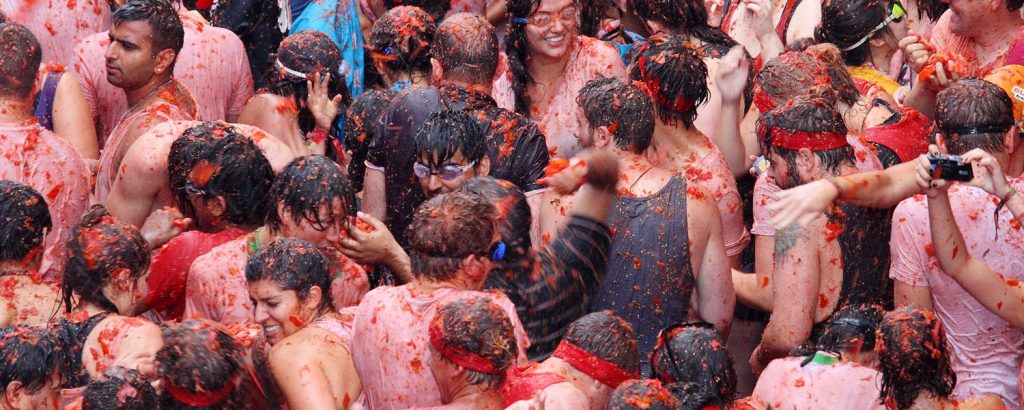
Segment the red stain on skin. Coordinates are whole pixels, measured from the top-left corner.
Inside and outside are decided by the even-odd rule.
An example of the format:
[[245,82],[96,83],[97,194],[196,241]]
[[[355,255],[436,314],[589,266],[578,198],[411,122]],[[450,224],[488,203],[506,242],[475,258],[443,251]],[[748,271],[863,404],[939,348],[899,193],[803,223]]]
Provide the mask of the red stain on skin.
[[820,308],[824,308],[828,305],[829,301],[827,297],[822,293],[819,293],[819,306]]
[[305,327],[307,323],[302,319],[296,315],[292,315],[288,318],[290,322],[297,327]]
[[1017,286],[1020,284],[1019,280],[1015,279],[1009,279],[1011,280],[1007,280],[1006,283],[1011,286]]
[[934,257],[935,255],[934,244],[932,243],[928,243],[925,247],[926,254],[930,257]]
[[825,227],[826,229],[826,241],[832,241],[839,237],[843,233],[844,225],[840,222],[828,222]]
[[954,260],[957,256],[958,252],[959,251],[958,246],[954,246],[952,253],[952,257]]
[[770,280],[766,275],[764,278],[763,276],[761,287],[763,288],[768,287]]

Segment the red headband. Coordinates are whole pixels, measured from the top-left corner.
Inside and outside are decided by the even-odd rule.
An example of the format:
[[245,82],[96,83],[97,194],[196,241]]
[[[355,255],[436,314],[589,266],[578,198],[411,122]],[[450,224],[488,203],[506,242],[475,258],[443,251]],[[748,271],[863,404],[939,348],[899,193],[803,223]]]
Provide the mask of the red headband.
[[753,88],[753,103],[757,108],[760,113],[765,113],[771,110],[774,106],[774,105],[770,98],[763,90],[756,81]]
[[837,149],[848,145],[847,139],[845,134],[840,132],[817,132],[791,131],[778,127],[774,127],[769,130],[770,145],[774,147],[790,150],[798,150],[803,148],[807,148],[813,152],[817,152]]
[[629,372],[612,363],[597,357],[587,352],[581,348],[567,341],[563,340],[554,351],[553,356],[562,359],[578,370],[592,378],[608,386],[615,388],[624,381],[639,378],[639,372]]
[[467,351],[464,347],[451,344],[445,345],[442,338],[443,324],[442,320],[434,320],[429,327],[430,342],[446,359],[466,369],[477,372],[487,374],[498,374],[499,370],[494,365],[492,361],[475,353]]
[[165,391],[178,402],[194,407],[208,407],[218,403],[233,392],[238,378],[234,378],[220,388],[212,391],[204,392],[192,392],[175,386],[165,379],[163,387]]
[[659,90],[660,82],[660,78],[648,78],[645,68],[647,57],[644,55],[637,60],[638,69],[642,79],[646,86],[645,89],[656,101],[661,106],[675,112],[681,113],[691,111],[695,108],[694,102],[682,95],[670,100],[667,96],[663,96]]

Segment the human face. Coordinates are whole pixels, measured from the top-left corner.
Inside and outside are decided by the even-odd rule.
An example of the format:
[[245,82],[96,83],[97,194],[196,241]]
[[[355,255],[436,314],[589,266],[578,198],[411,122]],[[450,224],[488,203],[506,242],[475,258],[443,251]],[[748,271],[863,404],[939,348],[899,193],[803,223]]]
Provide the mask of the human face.
[[[440,174],[441,170],[435,169],[430,169],[430,175],[424,178],[418,173],[416,173],[417,179],[425,195],[428,199],[444,193],[448,193],[457,189],[466,181],[477,176],[477,163],[472,164],[458,151],[446,162],[442,166],[442,168],[449,167],[453,168],[457,167],[463,171],[451,179],[444,179]],[[430,160],[424,156],[418,161],[417,166],[429,168]]]
[[770,163],[767,173],[775,182],[777,186],[782,189],[788,189],[800,185],[799,177],[796,170],[789,166],[788,162],[775,152],[771,150],[766,157]]
[[319,226],[314,222],[304,218],[300,218],[300,223],[296,224],[290,213],[280,208],[278,212],[282,212],[282,236],[303,240],[319,247],[333,247],[337,248],[336,244],[347,235],[347,215],[341,200],[336,198],[333,202],[330,210],[326,205],[321,205],[319,209],[319,220],[324,221],[324,226]]
[[37,391],[31,392],[22,385],[21,390],[23,394],[19,396],[14,408],[20,409],[37,410],[51,409],[55,410],[60,408],[59,405],[61,377],[58,370],[53,372],[46,384]]
[[593,131],[582,109],[576,111],[579,133],[575,136],[581,148],[588,148],[594,146]]
[[950,20],[950,28],[953,33],[966,37],[973,38],[979,29],[984,29],[985,22],[988,12],[987,7],[988,1],[982,0],[943,0],[949,4]]
[[306,326],[309,317],[307,310],[295,291],[282,289],[277,283],[267,280],[261,280],[248,284],[250,296],[254,306],[255,320],[263,329],[265,337],[270,344],[275,344]]
[[578,14],[574,0],[541,0],[539,8],[530,17],[530,23],[526,25],[526,36],[532,54],[547,60],[561,60],[568,57],[568,52],[576,37],[577,23]]
[[106,63],[107,81],[113,85],[126,90],[136,89],[148,83],[153,76],[157,67],[156,56],[153,43],[153,31],[147,21],[128,21],[113,25],[109,31],[110,43],[105,53]]

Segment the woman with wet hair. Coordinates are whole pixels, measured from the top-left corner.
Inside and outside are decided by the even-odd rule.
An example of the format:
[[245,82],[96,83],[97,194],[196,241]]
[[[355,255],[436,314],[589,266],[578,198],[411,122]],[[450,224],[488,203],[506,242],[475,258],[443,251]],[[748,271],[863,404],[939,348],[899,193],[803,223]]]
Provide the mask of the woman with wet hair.
[[[69,389],[83,388],[91,377],[98,377],[107,368],[115,363],[138,372],[147,378],[155,376],[155,354],[163,345],[159,328],[148,320],[132,317],[141,311],[147,291],[146,281],[149,273],[150,257],[146,242],[135,227],[124,223],[109,214],[102,205],[94,205],[71,230],[62,286],[62,298],[69,319],[61,323],[67,345],[63,388]],[[80,390],[66,393],[64,397],[73,397],[80,394]]]
[[822,21],[815,30],[815,40],[821,43],[831,43],[841,51],[842,57],[861,92],[866,94],[872,86],[881,88],[888,96],[895,96],[907,66],[890,67],[894,56],[899,50],[899,41],[907,35],[908,21],[905,19],[907,12],[900,0],[834,0],[823,4]]
[[1003,409],[1007,408],[1002,399],[994,395],[988,395],[961,400],[952,400],[950,396],[956,383],[956,375],[951,366],[945,331],[939,319],[932,311],[915,306],[904,306],[886,314],[881,321],[877,333],[878,342],[875,348],[877,353],[881,380],[880,402],[888,409],[902,410],[914,408]]
[[279,238],[267,245],[254,255],[247,265],[245,272],[250,296],[255,305],[255,319],[262,326],[264,335],[273,348],[269,351],[269,362],[271,373],[290,407],[296,409],[311,408],[347,408],[361,395],[362,387],[354,366],[349,348],[352,332],[353,313],[339,313],[333,309],[329,291],[332,279],[328,269],[328,261],[313,245],[299,239]]
[[391,9],[375,22],[368,43],[374,66],[384,79],[385,84],[397,92],[413,87],[425,87],[430,85],[431,63],[430,45],[436,32],[435,19],[421,8],[409,6],[399,6]]
[[246,375],[243,347],[217,324],[205,321],[191,320],[178,324],[171,324],[164,329],[163,334],[167,345],[157,353],[162,390],[158,400],[160,409],[171,410],[201,409],[208,410],[225,410],[242,408],[257,401],[260,395]]
[[761,404],[753,399],[736,400],[737,377],[734,368],[734,363],[724,341],[710,324],[702,322],[693,322],[673,325],[662,330],[658,335],[658,345],[651,353],[652,370],[654,376],[679,400],[682,409],[703,409],[710,405],[723,409],[734,409],[741,410],[762,408]]
[[61,305],[54,285],[43,283],[39,270],[42,260],[46,233],[53,227],[47,204],[42,196],[29,186],[5,180],[0,180],[0,239],[0,283],[3,287],[3,299],[0,303],[0,327],[41,324],[52,318]]
[[580,126],[574,114],[577,110],[576,97],[580,89],[590,80],[600,77],[625,78],[625,68],[617,51],[612,47],[594,38],[578,35],[579,3],[575,0],[509,0],[507,6],[511,26],[505,43],[509,66],[495,82],[492,94],[500,107],[516,111],[536,122],[547,137],[547,144],[552,156],[568,158],[578,152],[580,148],[575,136],[581,134]]

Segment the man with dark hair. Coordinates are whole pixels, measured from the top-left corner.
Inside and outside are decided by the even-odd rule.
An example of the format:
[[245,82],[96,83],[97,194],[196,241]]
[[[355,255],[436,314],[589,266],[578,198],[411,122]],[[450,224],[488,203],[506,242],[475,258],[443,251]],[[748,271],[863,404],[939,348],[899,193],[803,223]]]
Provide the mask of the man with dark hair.
[[547,408],[565,408],[584,409],[603,408],[616,387],[626,380],[639,378],[641,357],[632,325],[610,311],[599,311],[584,316],[573,323],[569,328],[552,357],[542,362],[513,370],[502,389],[502,398],[505,408],[520,409],[532,408],[529,401],[543,395],[543,405]]
[[511,301],[504,294],[479,292],[496,261],[502,260],[507,246],[500,240],[496,208],[482,197],[464,192],[453,192],[435,197],[418,208],[409,229],[409,242],[412,247],[411,266],[414,278],[410,283],[395,287],[379,287],[366,294],[356,311],[351,350],[356,369],[362,382],[367,405],[372,408],[406,408],[414,406],[438,406],[442,404],[441,391],[426,367],[429,362],[429,326],[439,307],[452,300],[470,297],[483,297],[498,305],[510,319],[516,335],[517,357],[523,361],[529,342]]
[[417,132],[415,141],[416,159],[413,170],[425,196],[429,199],[443,193],[447,193],[459,187],[465,180],[480,176],[488,175],[490,168],[490,160],[486,155],[485,135],[486,127],[467,113],[459,111],[440,111],[430,115]]
[[163,337],[166,343],[156,356],[163,388],[158,400],[160,409],[238,409],[257,400],[259,394],[246,374],[245,350],[238,342],[217,325],[206,321],[191,320],[163,327]]
[[[243,43],[235,34],[226,29],[215,26],[198,18],[194,11],[189,11],[180,0],[163,0],[174,8],[184,31],[183,42],[172,70],[176,79],[190,91],[197,104],[198,114],[197,119],[212,121],[218,120],[232,122],[236,121],[244,105],[253,94],[253,76],[250,70]],[[64,63],[80,80],[82,91],[96,126],[100,149],[117,124],[121,116],[130,109],[125,94],[120,87],[107,81],[105,53],[111,42],[107,27],[97,27],[94,34],[64,45],[73,55]],[[127,0],[109,0],[118,7],[125,4]]]
[[504,381],[506,370],[516,364],[518,350],[512,324],[507,315],[498,305],[485,298],[465,298],[449,302],[439,308],[429,326],[430,354],[428,365],[441,393],[442,409],[484,408],[501,408],[501,397],[498,389]]
[[[714,325],[723,334],[728,334],[734,307],[734,295],[721,237],[721,224],[717,209],[706,192],[687,183],[682,176],[653,166],[645,153],[651,142],[655,119],[649,95],[633,84],[626,84],[616,79],[600,79],[589,82],[580,92],[578,117],[587,135],[579,136],[581,145],[590,145],[613,153],[619,158],[618,199],[613,205],[609,224],[613,233],[607,275],[594,296],[588,302],[588,311],[612,310],[635,327],[640,351],[645,355],[655,347],[657,331],[690,314],[691,296],[696,290],[697,316]],[[544,236],[555,234],[563,222],[562,208],[581,199],[546,195],[540,217]],[[649,363],[644,363],[644,373],[649,374]]]
[[55,287],[43,283],[39,268],[43,255],[45,233],[53,227],[45,199],[37,192],[28,186],[0,179],[0,238],[5,238],[0,243],[0,280],[5,286],[4,300],[0,307],[0,327],[19,325],[32,325],[46,323],[60,307]]
[[350,230],[350,215],[356,199],[347,178],[338,164],[322,156],[311,155],[295,159],[276,177],[267,197],[268,204],[264,225],[245,235],[216,247],[193,262],[189,271],[186,288],[185,318],[201,318],[216,321],[226,325],[254,323],[253,306],[249,296],[244,274],[247,261],[261,246],[281,236],[302,239],[319,247],[332,262],[331,269],[335,276],[330,290],[334,305],[337,309],[356,304],[369,287],[365,270],[337,251],[337,244]]
[[6,358],[0,362],[0,409],[9,410],[42,409],[53,408],[60,396],[61,370],[65,354],[57,338],[47,328],[21,327],[0,328],[0,357]]
[[191,219],[197,229],[180,234],[154,253],[148,282],[148,292],[144,300],[145,308],[155,310],[158,317],[167,321],[181,321],[185,306],[185,289],[189,268],[195,259],[220,245],[237,238],[262,225],[269,205],[266,200],[274,177],[270,163],[252,140],[240,134],[236,128],[223,123],[207,122],[189,128],[172,144],[167,161],[167,172],[170,182],[170,189],[183,216]]
[[89,205],[90,174],[85,160],[67,140],[40,126],[33,116],[33,86],[41,59],[41,50],[38,42],[28,29],[15,23],[0,24],[0,49],[6,50],[0,64],[0,154],[6,159],[0,162],[0,179],[16,182],[29,186],[42,195],[50,209],[50,216],[53,221],[53,230],[46,236],[43,260],[38,268],[45,282],[57,283],[61,277],[65,235]]
[[[870,303],[891,306],[892,284],[886,277],[890,252],[881,239],[889,237],[890,227],[887,210],[877,210],[842,204],[805,226],[797,223],[781,229],[775,235],[775,259],[772,279],[764,285],[772,290],[773,309],[760,344],[750,360],[756,375],[773,359],[785,356],[794,348],[807,341],[815,341],[820,331],[818,324],[824,322],[837,308],[853,303]],[[856,172],[853,151],[846,139],[847,131],[842,117],[829,102],[820,99],[799,97],[762,115],[757,124],[757,134],[770,165],[768,174],[784,189],[819,179],[831,180]],[[740,295],[745,289],[736,290]]]
[[[1017,375],[1024,352],[1024,332],[999,317],[992,306],[983,304],[957,283],[941,268],[933,247],[929,217],[931,204],[919,195],[899,203],[892,217],[891,251],[893,256],[890,277],[895,279],[895,302],[897,306],[914,305],[934,310],[946,332],[952,353],[951,361],[957,382],[951,398],[960,399],[995,393],[1009,405],[1018,403]],[[958,155],[979,147],[994,157],[1002,169],[1007,169],[1009,158],[1019,140],[1009,96],[996,85],[979,79],[969,78],[954,83],[938,94],[936,110],[937,144],[940,152]],[[960,252],[966,252],[1003,275],[1007,284],[1024,280],[1019,258],[1024,252],[1024,234],[1010,213],[999,209],[1000,200],[975,187],[956,183],[947,191],[953,215],[967,247],[953,250],[953,259]],[[1019,179],[1011,176],[1007,182],[1024,192]]]
[[91,380],[85,388],[81,401],[76,403],[81,408],[88,409],[147,410],[157,408],[157,393],[153,386],[136,371],[118,366],[103,371],[103,377]]
[[537,181],[542,176],[549,157],[544,137],[533,123],[522,116],[500,108],[490,96],[492,80],[502,59],[493,27],[479,16],[461,13],[449,17],[439,27],[431,45],[432,82],[437,87],[415,89],[399,97],[385,113],[371,141],[367,159],[365,200],[362,209],[378,218],[384,219],[401,244],[405,245],[404,232],[409,222],[408,215],[423,199],[418,191],[405,182],[412,179],[413,164],[418,158],[412,148],[416,133],[429,114],[443,110],[464,110],[483,124],[490,176],[517,184],[532,199],[541,188]]
[[173,78],[173,69],[184,40],[184,32],[181,21],[172,6],[164,0],[131,0],[114,13],[112,27],[108,34],[111,41],[106,52],[106,77],[108,82],[123,90],[129,107],[106,139],[96,173],[96,198],[101,204],[105,202],[126,152],[145,131],[161,122],[179,120],[194,120],[198,115],[197,105],[188,89]]
[[[656,116],[650,150],[658,168],[685,175],[688,184],[708,191],[712,196],[719,209],[726,252],[731,268],[740,268],[740,256],[750,242],[750,236],[744,221],[743,204],[737,188],[735,178],[723,153],[695,124],[699,108],[709,101],[708,70],[705,64],[690,46],[677,38],[655,37],[650,39],[630,71],[631,78],[646,85],[655,100]],[[615,115],[600,101],[591,101],[594,115]]]

